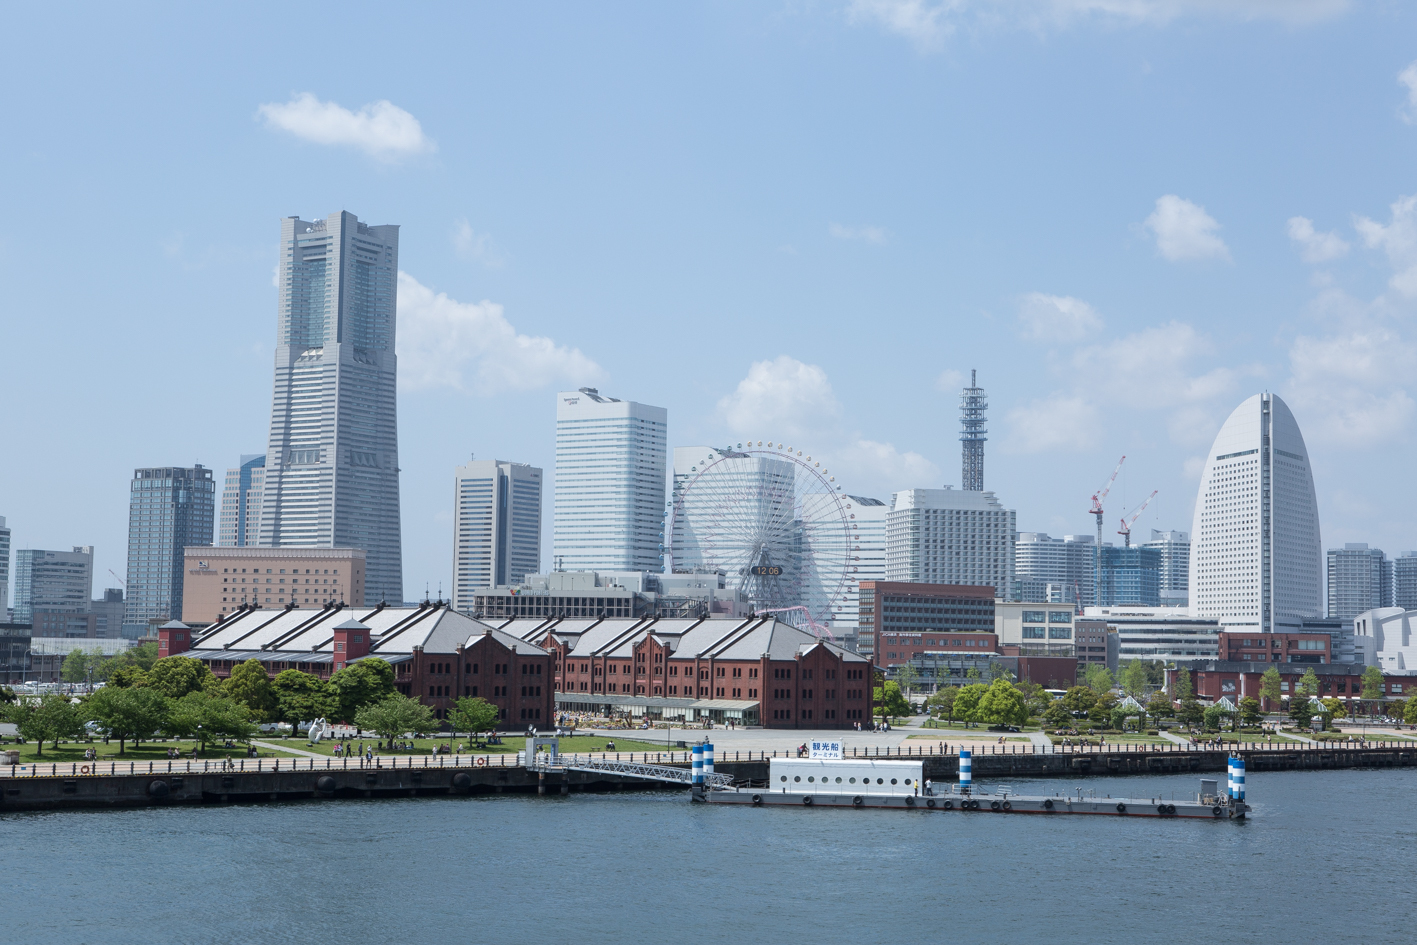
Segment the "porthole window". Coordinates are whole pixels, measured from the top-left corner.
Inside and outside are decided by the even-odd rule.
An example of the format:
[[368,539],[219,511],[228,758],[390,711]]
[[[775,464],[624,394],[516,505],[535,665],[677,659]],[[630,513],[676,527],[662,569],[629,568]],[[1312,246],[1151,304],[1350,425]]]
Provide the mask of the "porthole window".
[[783,782],[787,782],[787,777],[784,775],[779,779]]
[[856,783],[856,779],[852,776],[849,780],[849,783],[853,784]]
[[910,785],[912,780],[908,779],[904,779],[903,783],[906,785]]
[[794,776],[794,782],[800,782],[802,777],[798,776]]
[[884,782],[883,778],[878,778],[877,781],[878,784],[883,784]]
[[808,779],[809,782],[814,782],[815,780],[814,776],[809,776]]
[[842,778],[838,776],[835,780],[838,784],[842,782]]
[[893,778],[890,783],[894,786],[897,782],[897,780]]

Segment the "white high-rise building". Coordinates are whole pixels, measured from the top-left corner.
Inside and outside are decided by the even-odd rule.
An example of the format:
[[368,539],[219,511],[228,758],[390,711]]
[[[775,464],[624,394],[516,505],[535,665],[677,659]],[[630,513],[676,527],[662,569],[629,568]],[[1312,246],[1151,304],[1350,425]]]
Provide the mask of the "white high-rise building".
[[7,616],[10,570],[11,530],[7,527],[5,518],[0,516],[0,621],[8,620]]
[[886,523],[891,506],[879,499],[849,495],[845,497],[850,504],[851,544],[849,550],[849,568],[850,578],[844,598],[832,607],[832,625],[843,629],[854,635],[860,621],[859,591],[861,581],[884,581],[886,577]]
[[1046,533],[1019,532],[1014,550],[1015,578],[1021,589],[1021,600],[1028,602],[1053,603],[1071,603],[1087,606],[1095,605],[1095,541],[1092,535],[1068,535],[1054,539]]
[[266,454],[242,454],[239,466],[227,469],[217,527],[217,545],[225,547],[242,547],[256,545],[260,534],[260,520],[264,483]]
[[396,294],[398,263],[398,226],[369,226],[345,211],[314,222],[288,217],[281,224],[278,323],[273,400],[258,541],[246,543],[270,547],[359,548],[366,552],[365,602],[403,600],[396,408]]
[[665,511],[667,415],[666,409],[602,396],[593,387],[558,394],[553,525],[553,568],[559,570],[626,571],[662,571],[662,533]]
[[1393,564],[1380,549],[1371,548],[1365,543],[1346,543],[1342,549],[1335,548],[1327,550],[1327,616],[1347,621],[1367,611],[1393,606]]
[[1141,543],[1141,547],[1161,552],[1160,589],[1160,602],[1162,606],[1175,607],[1188,607],[1191,542],[1189,533],[1182,531],[1152,529],[1150,541]]
[[1297,629],[1304,618],[1318,618],[1323,612],[1323,553],[1313,477],[1302,433],[1287,405],[1275,394],[1257,394],[1238,406],[1222,426],[1207,457],[1198,494],[1192,527],[1191,610],[1196,617],[1214,618],[1227,628],[1260,632]]
[[946,489],[916,489],[895,493],[886,519],[886,581],[968,585],[992,585],[998,597],[1006,598],[1014,579],[1016,510],[1005,509],[993,493]]
[[528,574],[540,573],[543,470],[529,465],[495,460],[472,461],[455,469],[454,560],[452,599],[456,610],[473,613],[475,593],[488,587],[520,584]]

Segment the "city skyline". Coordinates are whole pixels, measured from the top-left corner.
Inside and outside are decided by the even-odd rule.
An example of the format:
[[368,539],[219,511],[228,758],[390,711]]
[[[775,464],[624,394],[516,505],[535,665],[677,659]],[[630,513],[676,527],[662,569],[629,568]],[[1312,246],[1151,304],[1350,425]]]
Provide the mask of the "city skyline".
[[[1185,530],[1207,442],[1242,395],[1268,388],[1288,400],[1309,439],[1327,545],[1364,542],[1398,556],[1415,544],[1417,509],[1389,502],[1414,451],[1411,255],[1402,237],[1416,211],[1410,33],[1417,11],[1342,7],[1294,23],[1188,8],[1169,17],[1081,15],[1032,31],[1006,16],[991,26],[940,13],[931,28],[827,6],[667,11],[652,44],[623,17],[571,11],[534,31],[521,11],[416,12],[394,25],[357,10],[333,25],[297,10],[289,29],[317,28],[356,55],[382,57],[392,68],[289,79],[283,46],[250,11],[225,11],[209,24],[243,46],[240,62],[203,58],[178,23],[99,13],[77,28],[40,9],[20,11],[15,27],[34,39],[7,62],[14,90],[57,54],[74,67],[13,103],[15,138],[31,145],[0,158],[18,187],[11,207],[35,232],[7,243],[12,351],[64,350],[71,379],[56,386],[38,358],[16,358],[7,378],[13,437],[58,450],[46,468],[17,463],[0,472],[14,547],[96,546],[96,571],[125,573],[124,483],[133,468],[161,463],[226,469],[268,437],[275,219],[344,208],[404,226],[399,319],[402,514],[408,587],[451,585],[446,472],[473,451],[552,469],[548,395],[586,384],[668,408],[671,445],[790,439],[827,458],[852,494],[873,496],[958,482],[957,397],[974,367],[991,400],[986,485],[1018,510],[1018,527],[1058,535],[1087,533],[1086,501],[1122,452],[1130,457],[1112,497],[1119,515],[1160,488],[1137,529]],[[87,266],[61,272],[45,247],[94,206],[124,226],[125,239]],[[115,68],[118,47],[183,71],[180,89],[157,70]],[[489,69],[477,84],[451,64],[472,50]],[[131,404],[162,401],[161,421],[133,425]],[[106,109],[90,93],[101,84],[134,106]]]

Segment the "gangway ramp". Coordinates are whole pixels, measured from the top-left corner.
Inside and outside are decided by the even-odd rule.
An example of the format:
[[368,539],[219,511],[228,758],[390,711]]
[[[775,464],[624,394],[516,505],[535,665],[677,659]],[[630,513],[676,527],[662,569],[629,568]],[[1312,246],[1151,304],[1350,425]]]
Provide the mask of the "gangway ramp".
[[[551,773],[571,771],[612,774],[687,786],[693,786],[692,769],[671,766],[591,757],[582,758],[576,755],[542,753],[537,752],[524,762],[526,769],[542,773]],[[730,774],[716,773],[702,775],[706,786],[718,788],[732,788],[734,779]],[[526,756],[520,753],[519,762]]]

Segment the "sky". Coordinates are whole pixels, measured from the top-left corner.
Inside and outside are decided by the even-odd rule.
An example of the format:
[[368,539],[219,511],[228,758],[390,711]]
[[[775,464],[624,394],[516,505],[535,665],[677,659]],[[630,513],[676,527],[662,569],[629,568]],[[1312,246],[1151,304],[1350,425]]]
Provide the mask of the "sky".
[[772,0],[762,2],[499,5],[29,5],[11,8],[0,41],[0,279],[0,395],[5,405],[0,501],[17,549],[94,545],[96,588],[125,573],[128,483],[134,467],[201,463],[220,471],[266,446],[274,350],[279,219],[348,210],[367,223],[401,225],[398,342],[405,596],[451,588],[453,468],[473,455],[554,467],[555,392],[580,387],[668,408],[670,446],[789,441],[825,459],[849,493],[887,498],[892,490],[959,484],[958,394],[973,368],[991,400],[984,480],[1029,532],[1090,533],[1089,498],[1128,456],[1108,503],[1107,529],[1157,489],[1135,528],[1189,529],[1203,456],[1227,414],[1250,394],[1273,390],[1291,405],[1313,458],[1324,546],[1363,540],[1394,555],[1417,547],[1411,470],[1417,467],[1417,7],[1395,2],[1296,0]]

